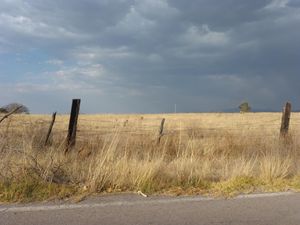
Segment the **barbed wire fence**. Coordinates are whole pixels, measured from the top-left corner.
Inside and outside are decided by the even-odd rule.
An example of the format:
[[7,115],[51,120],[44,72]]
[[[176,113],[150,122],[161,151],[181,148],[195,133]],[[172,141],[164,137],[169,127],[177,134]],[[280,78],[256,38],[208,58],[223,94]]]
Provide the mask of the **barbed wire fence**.
[[97,119],[93,118],[87,118],[90,116],[79,116],[79,111],[80,101],[73,99],[72,108],[77,110],[71,110],[69,124],[64,115],[63,117],[54,113],[50,119],[30,119],[30,115],[26,121],[20,121],[13,123],[8,120],[8,116],[4,116],[11,130],[16,130],[22,127],[42,127],[47,128],[47,133],[45,137],[45,145],[49,144],[49,137],[54,135],[62,137],[66,137],[66,154],[75,144],[76,138],[80,141],[87,141],[99,137],[104,137],[115,134],[122,135],[129,135],[138,136],[151,135],[156,138],[159,145],[161,138],[166,136],[183,135],[197,135],[201,137],[217,136],[220,137],[229,134],[235,137],[239,137],[244,133],[249,138],[257,138],[268,137],[285,138],[288,134],[290,127],[292,127],[294,131],[298,131],[298,126],[300,129],[300,118],[295,118],[291,117],[291,103],[286,103],[283,111],[281,121],[280,118],[258,121],[232,121],[227,125],[210,122],[199,121],[195,119],[189,121],[190,126],[186,124],[179,119],[169,118],[144,118],[144,116],[132,118],[101,118]]

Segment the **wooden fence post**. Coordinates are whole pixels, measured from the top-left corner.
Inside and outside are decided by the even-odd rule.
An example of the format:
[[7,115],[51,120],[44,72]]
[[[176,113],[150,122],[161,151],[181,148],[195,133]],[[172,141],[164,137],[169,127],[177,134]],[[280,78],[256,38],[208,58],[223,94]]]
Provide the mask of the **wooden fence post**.
[[70,148],[75,146],[76,138],[77,124],[80,107],[80,99],[73,99],[72,104],[72,106],[70,116],[68,132],[67,141],[67,147],[65,151],[66,154],[68,152]]
[[45,147],[47,145],[52,131],[53,126],[55,122],[56,117],[56,113],[55,111],[52,115],[52,120],[49,127],[46,138],[45,143]]
[[21,106],[20,106],[16,108],[10,112],[9,112],[0,119],[0,123],[4,120],[6,119],[11,115],[15,113],[20,109],[23,107]]
[[163,136],[163,132],[164,128],[165,118],[163,118],[161,122],[159,134],[158,140],[158,144],[159,144],[162,136]]
[[285,137],[288,133],[290,120],[292,105],[291,107],[291,103],[287,102],[284,108],[283,109],[282,119],[281,124],[280,133],[281,137]]

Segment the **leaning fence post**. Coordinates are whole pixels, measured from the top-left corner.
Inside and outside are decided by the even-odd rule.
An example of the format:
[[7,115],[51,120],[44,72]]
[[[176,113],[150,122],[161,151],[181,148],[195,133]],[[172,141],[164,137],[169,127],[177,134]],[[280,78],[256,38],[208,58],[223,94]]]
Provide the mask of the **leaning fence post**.
[[290,120],[292,105],[291,107],[291,103],[287,102],[284,108],[283,109],[282,119],[281,123],[280,134],[281,137],[285,137],[288,133]]
[[20,109],[23,107],[21,106],[20,106],[16,108],[10,112],[9,112],[0,119],[0,123],[4,120],[6,119],[11,115],[15,113]]
[[71,147],[75,146],[76,138],[77,124],[80,107],[80,99],[73,99],[72,104],[72,106],[70,116],[68,132],[67,141],[67,147],[65,151],[65,153],[67,153]]
[[56,112],[55,111],[52,115],[52,120],[49,127],[46,138],[45,142],[45,146],[46,146],[50,137],[54,123],[55,123],[56,116]]
[[163,132],[164,128],[165,118],[163,118],[161,122],[159,133],[158,142],[159,145],[162,135],[163,137]]

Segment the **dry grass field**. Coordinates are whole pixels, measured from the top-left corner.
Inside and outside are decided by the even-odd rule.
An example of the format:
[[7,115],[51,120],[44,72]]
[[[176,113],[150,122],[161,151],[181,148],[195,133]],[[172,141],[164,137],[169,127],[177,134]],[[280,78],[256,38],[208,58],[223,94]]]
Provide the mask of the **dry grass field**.
[[[279,132],[281,120],[281,113],[201,113],[192,114],[112,115],[79,115],[78,129],[76,146],[68,154],[64,154],[69,117],[65,115],[58,115],[53,130],[50,142],[47,146],[43,145],[52,115],[14,115],[3,121],[0,125],[0,202],[26,201],[74,197],[75,200],[92,193],[133,192],[141,191],[147,194],[204,194],[218,196],[228,196],[242,193],[272,191],[296,190],[300,189],[300,124],[300,114],[292,113],[289,136],[284,140],[279,138]],[[157,139],[162,118],[166,119],[164,133],[159,144]]]

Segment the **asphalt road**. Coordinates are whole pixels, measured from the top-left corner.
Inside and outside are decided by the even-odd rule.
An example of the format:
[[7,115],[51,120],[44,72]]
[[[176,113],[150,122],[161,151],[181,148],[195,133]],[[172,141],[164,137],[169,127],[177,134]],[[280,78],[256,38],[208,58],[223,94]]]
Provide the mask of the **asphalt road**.
[[279,194],[262,194],[246,196],[241,196],[237,198],[227,200],[196,197],[178,197],[174,198],[166,197],[153,197],[145,198],[135,195],[123,195],[91,198],[77,204],[67,203],[45,203],[25,205],[0,205],[0,225],[7,225],[77,225],[81,224],[92,225],[104,224],[111,225],[148,225],[152,224],[175,225],[194,224],[217,225],[241,225],[300,225],[300,194],[288,193],[281,193]]

